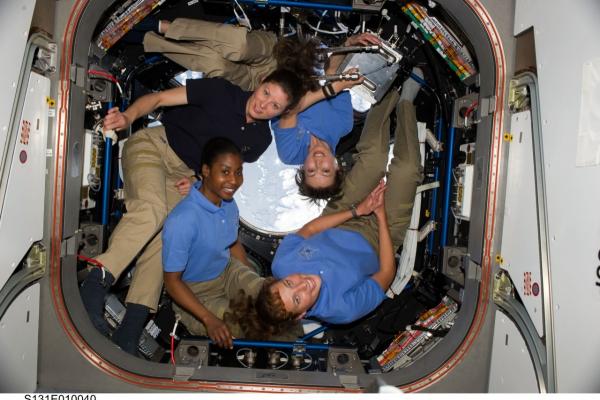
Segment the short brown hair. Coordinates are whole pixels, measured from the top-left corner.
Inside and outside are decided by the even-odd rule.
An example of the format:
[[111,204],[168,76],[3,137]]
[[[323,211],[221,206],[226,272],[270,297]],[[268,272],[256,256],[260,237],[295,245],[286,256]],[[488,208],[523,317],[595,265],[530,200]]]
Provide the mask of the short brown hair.
[[319,188],[310,187],[306,182],[306,174],[303,165],[296,170],[295,180],[298,186],[299,192],[302,196],[308,197],[313,203],[319,203],[320,200],[326,200],[338,197],[342,190],[342,186],[345,174],[343,168],[338,168],[335,174],[333,183],[331,185]]
[[302,80],[302,79],[293,72],[287,69],[279,68],[272,72],[266,77],[263,79],[262,83],[273,83],[279,85],[288,97],[289,103],[286,108],[286,110],[294,108],[300,101],[307,91]]

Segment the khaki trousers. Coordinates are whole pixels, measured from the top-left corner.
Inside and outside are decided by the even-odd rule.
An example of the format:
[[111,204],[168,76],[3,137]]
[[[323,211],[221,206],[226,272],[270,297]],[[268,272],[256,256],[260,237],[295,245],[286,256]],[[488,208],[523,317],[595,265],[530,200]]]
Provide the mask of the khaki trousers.
[[190,70],[205,72],[205,77],[222,77],[246,90],[254,90],[269,73],[276,69],[276,62],[273,56],[273,48],[277,40],[276,35],[270,32],[260,31],[247,32],[247,28],[195,19],[178,18],[171,23],[164,37],[153,32],[148,32],[144,38],[144,51],[163,53],[166,57]]
[[[241,289],[248,295],[256,298],[262,287],[265,279],[261,277],[251,268],[243,264],[232,256],[222,275],[212,280],[203,282],[185,282],[200,302],[219,319],[223,320],[224,315],[229,309],[230,300],[238,296]],[[181,320],[192,334],[206,336],[207,332],[203,323],[198,320],[192,315],[173,302],[173,311],[181,316]],[[302,329],[298,323],[297,328],[275,340],[293,341],[302,335]],[[236,338],[243,338],[244,334],[238,324],[232,325],[228,324],[229,332]]]
[[[357,204],[369,194],[383,176],[387,166],[390,138],[390,115],[396,109],[396,124],[393,156],[387,177],[387,187],[385,195],[385,208],[393,246],[396,250],[403,242],[405,234],[410,222],[416,190],[423,178],[417,132],[417,124],[414,104],[408,101],[398,102],[399,94],[392,89],[381,102],[373,107],[367,117],[359,142],[356,147],[355,165],[345,178],[342,197],[329,202],[323,212],[324,215],[349,209],[352,204]],[[379,250],[379,236],[377,220],[373,214],[348,221],[338,227],[360,233],[372,245],[377,253]]]
[[161,254],[162,246],[160,231],[167,215],[183,197],[176,191],[175,182],[179,179],[192,176],[193,172],[174,152],[168,144],[164,127],[142,129],[128,139],[124,147],[122,157],[126,211],[110,237],[108,250],[96,258],[112,273],[116,280],[139,253],[136,267],[126,301],[147,306],[155,312],[159,299],[163,281],[163,275]]

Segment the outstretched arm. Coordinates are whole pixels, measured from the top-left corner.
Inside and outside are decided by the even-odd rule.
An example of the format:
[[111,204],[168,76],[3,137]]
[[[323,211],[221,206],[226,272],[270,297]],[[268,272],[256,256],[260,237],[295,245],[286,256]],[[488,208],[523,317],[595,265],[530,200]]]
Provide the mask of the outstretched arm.
[[232,337],[225,323],[217,317],[204,306],[200,303],[189,287],[185,284],[181,278],[182,272],[164,272],[164,280],[166,289],[169,294],[177,304],[192,314],[196,318],[204,324],[207,330],[208,335],[219,347],[232,348],[233,346]]
[[116,107],[109,110],[103,121],[104,129],[122,130],[128,128],[134,121],[140,117],[148,114],[160,107],[182,105],[188,104],[186,88],[185,86],[175,88],[148,94],[139,98],[122,113]]
[[[327,229],[333,228],[354,217],[351,210],[347,210],[331,214],[319,216],[306,224],[296,233],[305,238],[315,235]],[[358,216],[368,215],[376,209],[383,200],[383,194],[385,190],[385,185],[382,180],[365,199],[356,206],[356,212]]]
[[[293,128],[297,126],[297,120],[298,114],[305,110],[314,104],[326,98],[324,92],[320,88],[316,90],[308,92],[304,95],[297,106],[285,113],[281,115],[279,123],[279,128]],[[357,80],[343,80],[332,82],[331,84],[336,94],[338,94],[344,90],[349,89],[356,85],[360,84],[363,81],[362,77]],[[348,73],[358,72],[358,69],[349,69]]]
[[[375,35],[368,32],[348,37],[344,43],[345,47],[361,45],[363,46],[372,45],[378,45],[381,43],[381,39]],[[335,74],[339,66],[345,58],[345,54],[335,54],[330,57],[329,60],[326,71],[327,74]]]

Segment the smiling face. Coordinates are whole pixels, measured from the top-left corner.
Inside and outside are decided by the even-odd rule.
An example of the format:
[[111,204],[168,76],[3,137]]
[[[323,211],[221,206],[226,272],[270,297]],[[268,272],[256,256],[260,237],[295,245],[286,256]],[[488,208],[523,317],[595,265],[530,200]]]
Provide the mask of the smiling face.
[[311,135],[311,140],[307,156],[304,162],[304,167],[305,181],[307,185],[313,188],[322,188],[330,186],[334,183],[336,173],[339,168],[335,157],[327,143]]
[[258,120],[269,120],[283,113],[287,108],[289,104],[289,98],[280,85],[272,82],[267,82],[260,85],[253,93],[246,103],[246,116],[247,122],[250,122]]
[[311,307],[315,304],[320,292],[322,281],[320,275],[293,274],[273,284],[271,290],[278,293],[282,300],[286,310],[294,314],[299,314],[298,318],[302,318]]
[[243,182],[243,162],[240,156],[236,154],[226,153],[216,157],[210,166],[206,164],[202,165],[202,179],[203,183],[200,190],[209,201],[220,207],[221,200],[231,200],[234,194]]

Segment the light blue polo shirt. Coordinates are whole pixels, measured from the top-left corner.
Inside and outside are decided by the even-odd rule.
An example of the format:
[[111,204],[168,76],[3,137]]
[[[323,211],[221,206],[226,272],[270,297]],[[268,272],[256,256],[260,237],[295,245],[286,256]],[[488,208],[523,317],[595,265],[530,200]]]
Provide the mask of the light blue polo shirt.
[[183,271],[182,280],[189,282],[200,282],[214,279],[222,273],[228,264],[230,256],[229,248],[238,239],[239,212],[235,201],[221,201],[221,208],[213,204],[198,190],[201,186],[201,182],[196,182],[188,194],[172,211],[168,216],[163,227],[162,238],[163,246],[162,253],[163,269],[167,272],[178,272]]
[[349,92],[345,91],[331,99],[319,101],[302,112],[298,114],[297,125],[292,128],[279,128],[280,122],[279,118],[273,121],[271,125],[274,133],[278,155],[283,164],[296,165],[303,164],[308,152],[311,134],[327,143],[334,154],[340,139],[351,131],[353,126],[353,111]]
[[306,315],[327,322],[338,324],[348,323],[357,320],[376,308],[386,297],[380,286],[370,277],[380,269],[378,256],[364,237],[356,232],[338,228],[331,228],[306,239],[296,234],[288,234],[278,247],[272,265],[272,273],[278,280],[295,273],[320,275],[322,283],[318,299]]

